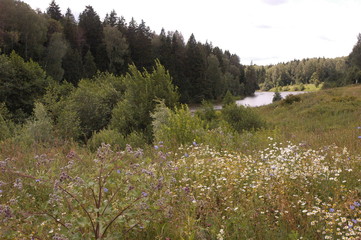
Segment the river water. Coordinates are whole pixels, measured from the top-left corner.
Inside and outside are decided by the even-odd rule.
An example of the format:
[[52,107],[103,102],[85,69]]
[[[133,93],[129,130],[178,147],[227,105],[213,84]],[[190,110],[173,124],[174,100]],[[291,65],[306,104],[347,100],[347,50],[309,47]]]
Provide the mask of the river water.
[[[242,105],[252,107],[256,107],[269,104],[272,103],[273,95],[274,97],[274,92],[255,92],[254,96],[250,96],[245,98],[241,100],[236,101],[237,105]],[[280,93],[283,99],[284,98],[288,95],[292,94],[295,95],[304,93],[306,92],[300,91],[296,91],[294,92],[290,91],[288,92],[280,92]]]

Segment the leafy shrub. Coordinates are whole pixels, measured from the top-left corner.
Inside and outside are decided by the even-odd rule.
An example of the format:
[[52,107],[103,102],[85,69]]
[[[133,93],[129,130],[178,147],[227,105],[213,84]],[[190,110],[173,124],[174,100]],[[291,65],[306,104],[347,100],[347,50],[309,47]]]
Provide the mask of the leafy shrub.
[[165,105],[171,108],[177,103],[179,96],[168,72],[165,69],[159,62],[156,62],[156,66],[150,74],[148,71],[141,72],[133,65],[129,67],[130,73],[126,75],[125,80],[126,89],[124,97],[114,108],[112,112],[111,128],[118,130],[121,134],[128,135],[134,131],[142,132],[146,135],[147,139],[151,139],[152,135],[151,125],[152,121],[150,114],[154,111],[156,104],[156,100],[164,100]]
[[214,110],[214,106],[211,102],[203,100],[201,108],[196,111],[196,115],[201,119],[203,120],[205,125],[204,127],[213,129],[217,127],[218,125],[218,118],[215,108]]
[[109,144],[111,145],[113,149],[124,149],[126,145],[125,137],[115,130],[109,129],[103,129],[98,132],[93,134],[91,139],[87,143],[89,147],[92,151],[94,151],[99,148],[102,144],[102,143]]
[[30,121],[29,120],[25,126],[25,132],[30,138],[32,140],[37,143],[46,142],[50,142],[52,141],[54,137],[53,126],[51,118],[49,117],[43,104],[41,103],[35,103],[34,114],[34,119]]
[[225,95],[222,101],[222,103],[225,107],[225,105],[233,104],[235,101],[234,97],[230,91],[228,90]]
[[[118,152],[112,152],[110,145],[102,144],[96,154],[79,154],[73,149],[64,156],[60,152],[54,155],[42,154],[31,159],[29,166],[20,166],[26,172],[15,171],[15,161],[0,161],[1,177],[0,175],[1,198],[6,191],[7,201],[2,201],[0,205],[0,216],[2,223],[0,227],[0,239],[28,239],[35,234],[43,239],[145,239],[136,235],[142,233],[151,223],[155,222],[155,216],[159,216],[153,206],[160,196],[165,195],[161,187],[157,187],[158,177],[152,168],[140,159],[142,151],[138,150],[134,151],[129,145],[126,151]],[[16,228],[17,224],[22,227]]]
[[46,76],[45,71],[36,63],[31,60],[27,62],[21,57],[14,52],[12,52],[9,57],[4,54],[0,55],[0,102],[5,102],[8,109],[13,115],[13,118],[18,122],[24,122],[25,119],[31,115],[34,105],[35,100],[44,94],[46,88],[52,80]]
[[[204,132],[202,120],[198,117],[191,114],[189,110],[187,105],[183,105],[179,108],[176,108],[174,112],[170,110],[169,114],[168,119],[164,119],[160,120],[159,118],[162,117],[167,110],[164,109],[164,106],[156,108],[156,111],[152,115],[153,119],[153,126],[160,125],[154,129],[154,134],[156,143],[157,142],[161,141],[174,147],[176,147],[182,144],[190,144],[194,141],[201,141],[202,136]],[[162,121],[162,124],[158,124]]]
[[232,128],[238,132],[241,132],[247,130],[253,130],[261,128],[265,126],[265,124],[261,119],[259,115],[254,112],[251,108],[242,106],[238,106],[235,104],[225,106],[222,110],[222,117]]
[[282,98],[281,94],[277,91],[276,91],[273,96],[272,102],[274,102],[282,100]]
[[288,105],[292,104],[296,102],[300,102],[301,101],[301,97],[297,95],[289,94],[291,95],[287,95],[285,98],[285,99],[282,100],[282,104],[288,104]]
[[12,136],[14,128],[15,128],[14,124],[10,119],[10,114],[7,109],[5,105],[5,103],[0,103],[0,141],[3,140],[4,140]]

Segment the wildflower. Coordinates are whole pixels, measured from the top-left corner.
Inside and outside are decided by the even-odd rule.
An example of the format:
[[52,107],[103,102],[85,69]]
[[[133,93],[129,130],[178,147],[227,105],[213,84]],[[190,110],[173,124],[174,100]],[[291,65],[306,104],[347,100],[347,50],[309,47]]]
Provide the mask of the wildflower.
[[350,207],[351,210],[354,210],[355,208],[355,206],[351,204]]
[[335,209],[334,208],[330,208],[329,211],[333,213],[334,211],[335,213]]
[[353,204],[358,207],[361,205],[359,202],[355,201]]
[[0,190],[0,194],[3,193],[3,190]]
[[356,219],[353,219],[351,220],[355,225],[358,221]]
[[184,156],[185,157],[189,157],[189,154],[185,153]]
[[361,139],[361,136],[358,136],[359,139]]
[[142,196],[145,197],[149,196],[148,195],[146,192],[142,192]]
[[157,146],[156,144],[154,147],[155,150],[158,150],[159,148],[158,144]]
[[110,190],[106,188],[102,189],[105,191],[103,192],[108,192]]
[[40,182],[40,179],[37,179],[34,181],[39,182]]
[[193,140],[193,145],[196,146],[198,145],[195,140],[194,142]]
[[117,172],[119,175],[121,172],[121,170],[118,169]]

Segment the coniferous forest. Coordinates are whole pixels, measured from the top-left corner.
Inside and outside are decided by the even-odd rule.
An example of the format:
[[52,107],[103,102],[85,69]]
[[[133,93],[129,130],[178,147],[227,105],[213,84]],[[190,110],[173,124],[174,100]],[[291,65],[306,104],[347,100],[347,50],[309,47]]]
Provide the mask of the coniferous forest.
[[[185,40],[179,30],[155,32],[142,20],[132,19],[128,21],[114,10],[101,19],[94,8],[87,5],[77,19],[69,8],[63,16],[58,3],[51,1],[45,13],[34,9],[25,3],[17,0],[0,0],[0,239],[50,239],[59,240],[84,239],[284,239],[361,239],[361,131],[361,86],[361,34],[349,55],[332,59],[310,58],[264,66],[241,64],[241,57],[211,44],[197,41],[195,33]],[[272,104],[254,108],[237,105],[235,100],[254,94],[256,90],[275,91]],[[297,88],[304,91],[304,85],[313,85],[323,89],[314,92],[288,96],[283,99],[278,91]],[[221,109],[215,108],[215,104],[222,104]],[[190,111],[189,104],[196,107]]]

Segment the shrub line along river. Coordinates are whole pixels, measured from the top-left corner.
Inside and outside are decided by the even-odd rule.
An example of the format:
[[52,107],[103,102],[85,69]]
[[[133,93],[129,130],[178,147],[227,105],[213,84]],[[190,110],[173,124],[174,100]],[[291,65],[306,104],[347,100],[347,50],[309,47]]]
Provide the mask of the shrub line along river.
[[[249,107],[257,107],[270,104],[272,103],[274,92],[270,92],[260,91],[259,92],[255,92],[253,96],[249,96],[241,100],[237,100],[236,103],[237,105],[241,105]],[[282,98],[284,98],[289,95],[293,94],[294,95],[302,94],[308,92],[302,91],[288,91],[286,92],[278,92],[281,94]],[[191,112],[195,112],[200,107],[198,106],[191,106],[189,107]],[[215,106],[214,104],[214,109],[218,110],[222,109],[222,105],[220,104],[216,104]]]

